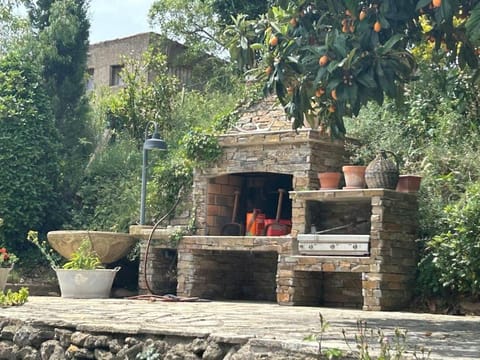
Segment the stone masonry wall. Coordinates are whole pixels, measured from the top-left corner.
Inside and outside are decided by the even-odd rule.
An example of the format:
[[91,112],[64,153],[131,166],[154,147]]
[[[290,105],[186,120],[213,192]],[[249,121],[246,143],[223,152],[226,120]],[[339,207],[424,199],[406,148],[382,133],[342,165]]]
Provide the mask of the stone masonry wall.
[[[46,359],[62,360],[67,359],[129,360],[140,359],[158,359],[173,360],[177,359],[200,360],[243,360],[247,359],[256,360],[264,359],[279,360],[314,360],[319,357],[314,354],[272,346],[255,346],[255,342],[246,340],[242,343],[231,341],[227,338],[222,339],[207,337],[192,337],[158,334],[137,334],[88,331],[84,330],[80,331],[68,326],[55,326],[38,323],[28,323],[0,317],[0,359],[12,360],[17,359],[39,360]],[[352,359],[352,357],[345,355],[342,359]]]
[[[340,256],[280,255],[277,276],[277,301],[284,304],[303,305],[323,303],[332,305],[343,301],[354,306],[362,305],[363,310],[394,310],[406,307],[411,299],[416,266],[416,253],[415,240],[417,236],[417,197],[413,194],[409,194],[383,189],[365,189],[352,191],[301,192],[293,195],[293,221],[295,232],[304,233],[307,229],[301,219],[315,219],[315,215],[310,212],[335,213],[337,218],[350,221],[351,209],[358,208],[354,215],[361,219],[368,218],[368,222],[362,225],[353,233],[360,234],[368,234],[370,238],[369,256]],[[305,277],[304,272],[318,272],[324,275]],[[311,290],[313,286],[322,288],[321,293],[313,294]],[[347,228],[344,233],[350,233]],[[343,216],[340,209],[344,211]],[[309,283],[312,278],[314,282]]]
[[139,61],[150,46],[155,46],[156,49],[161,51],[167,58],[169,73],[177,77],[183,84],[187,84],[191,76],[191,70],[189,66],[179,65],[179,59],[185,52],[185,47],[179,43],[169,40],[163,40],[160,35],[152,32],[148,32],[122,38],[105,41],[89,45],[87,65],[88,69],[93,70],[93,82],[95,88],[107,87],[109,86],[113,89],[117,89],[122,86],[110,86],[111,66],[120,66],[124,65],[125,61],[124,57],[129,57]]
[[235,189],[242,191],[238,177],[226,176],[233,174],[240,176],[245,173],[266,173],[292,175],[292,185],[293,190],[319,188],[317,173],[321,171],[339,171],[343,161],[344,153],[343,142],[333,142],[316,131],[311,129],[298,131],[288,130],[250,134],[230,134],[219,137],[223,152],[221,158],[210,167],[201,171],[197,170],[194,176],[193,195],[194,202],[197,206],[196,211],[196,223],[199,235],[218,234],[218,229],[224,224],[231,221]]

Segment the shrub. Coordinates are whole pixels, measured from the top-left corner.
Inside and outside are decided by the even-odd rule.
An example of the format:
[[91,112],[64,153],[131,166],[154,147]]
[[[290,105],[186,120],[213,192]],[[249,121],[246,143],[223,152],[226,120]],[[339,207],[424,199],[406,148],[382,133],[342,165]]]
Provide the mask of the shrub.
[[428,247],[427,249],[431,255],[432,263],[438,272],[441,283],[445,289],[462,294],[476,296],[480,296],[480,182],[476,182],[468,187],[465,193],[458,201],[451,205],[446,206],[444,210],[445,215],[444,220],[446,231],[435,236],[427,243]]
[[18,50],[0,58],[0,137],[0,208],[0,215],[4,220],[3,228],[6,246],[16,249],[23,248],[24,241],[19,243],[19,239],[24,239],[29,228],[34,227],[41,229],[53,228],[62,219],[59,195],[59,188],[58,135],[54,125],[54,120],[49,99],[42,84],[40,68],[32,55]]
[[76,202],[72,212],[72,222],[65,227],[82,229],[127,232],[130,225],[136,222],[139,212],[141,163],[141,152],[133,140],[123,139],[111,144],[98,153],[92,161],[86,172],[76,198]]

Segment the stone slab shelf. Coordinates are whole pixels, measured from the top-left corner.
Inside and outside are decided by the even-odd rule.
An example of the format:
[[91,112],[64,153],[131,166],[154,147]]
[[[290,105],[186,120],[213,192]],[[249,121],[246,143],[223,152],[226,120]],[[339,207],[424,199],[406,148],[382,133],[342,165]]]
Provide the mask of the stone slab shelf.
[[242,251],[263,252],[290,253],[292,252],[292,238],[289,236],[278,237],[268,236],[184,236],[181,241],[178,248],[178,251],[209,250],[220,251]]
[[409,193],[403,193],[392,190],[380,188],[374,188],[370,189],[347,189],[325,190],[313,190],[291,191],[289,193],[291,199],[297,199],[301,201],[336,201],[334,202],[343,201],[352,201],[359,200],[357,201],[368,200],[375,197],[387,197],[395,199],[404,199],[416,200],[416,195]]

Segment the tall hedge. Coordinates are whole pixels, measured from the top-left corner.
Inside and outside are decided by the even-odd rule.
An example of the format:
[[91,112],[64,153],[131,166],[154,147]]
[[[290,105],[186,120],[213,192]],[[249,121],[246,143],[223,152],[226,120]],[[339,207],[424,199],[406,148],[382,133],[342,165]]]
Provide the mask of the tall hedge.
[[36,63],[34,54],[16,50],[0,58],[0,201],[0,216],[4,221],[1,234],[6,245],[18,250],[22,249],[28,229],[47,230],[56,226],[60,219],[58,192],[59,166],[57,149],[58,135],[54,125],[54,120],[50,100],[46,94],[41,74],[41,67]]

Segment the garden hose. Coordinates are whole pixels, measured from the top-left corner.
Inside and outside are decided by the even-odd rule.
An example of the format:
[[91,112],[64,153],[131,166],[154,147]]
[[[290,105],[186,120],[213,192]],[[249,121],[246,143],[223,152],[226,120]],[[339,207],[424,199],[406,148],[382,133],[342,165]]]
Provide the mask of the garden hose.
[[145,252],[143,266],[144,264],[143,273],[144,279],[147,291],[150,295],[155,295],[152,290],[149,283],[147,275],[147,261],[151,243],[154,233],[157,228],[166,218],[170,216],[173,211],[175,210],[179,203],[182,196],[184,186],[182,185],[178,193],[177,198],[175,202],[169,211],[156,222],[153,227],[148,238]]

